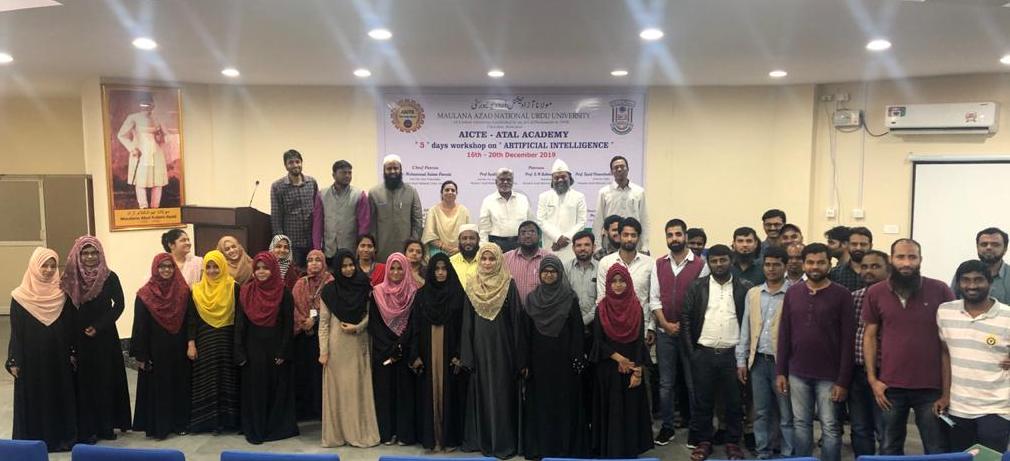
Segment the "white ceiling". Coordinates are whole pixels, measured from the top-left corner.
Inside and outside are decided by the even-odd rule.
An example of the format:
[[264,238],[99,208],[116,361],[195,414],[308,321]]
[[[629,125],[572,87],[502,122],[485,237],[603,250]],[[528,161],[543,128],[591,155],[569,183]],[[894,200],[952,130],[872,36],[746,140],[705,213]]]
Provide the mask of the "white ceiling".
[[[0,12],[0,50],[14,55],[14,63],[0,67],[0,91],[40,92],[52,88],[78,88],[85,79],[96,76],[195,82],[234,82],[251,84],[476,86],[497,85],[523,86],[668,85],[726,85],[828,82],[961,73],[1010,71],[998,58],[1010,52],[1010,8],[1000,6],[1008,0],[712,0],[383,0],[65,0],[63,6]],[[134,50],[130,40],[142,34],[156,39],[160,46],[155,52]],[[864,48],[869,38],[888,37],[895,45],[884,53],[871,53]],[[667,33],[659,42],[643,42],[637,33],[646,26],[658,26]],[[378,42],[367,37],[368,29],[384,25],[395,34],[391,41]],[[221,76],[221,68],[235,66],[243,75],[235,81]],[[506,71],[505,79],[491,81],[485,73],[494,66]],[[371,69],[373,76],[363,81],[351,74],[358,66]],[[775,81],[767,76],[771,69],[787,69],[789,76]],[[628,69],[630,76],[618,79],[608,74],[615,68]]]

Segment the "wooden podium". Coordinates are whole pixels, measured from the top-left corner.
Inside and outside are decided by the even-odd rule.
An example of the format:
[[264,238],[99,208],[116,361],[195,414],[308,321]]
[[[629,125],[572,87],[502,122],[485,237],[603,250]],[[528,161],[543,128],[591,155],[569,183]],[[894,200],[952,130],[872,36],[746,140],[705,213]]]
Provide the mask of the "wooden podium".
[[181,210],[181,222],[194,225],[195,236],[194,254],[200,256],[207,252],[215,249],[220,238],[229,235],[235,237],[245,248],[249,255],[254,255],[260,251],[268,249],[272,236],[271,224],[269,215],[251,207],[229,208],[225,207],[183,206]]

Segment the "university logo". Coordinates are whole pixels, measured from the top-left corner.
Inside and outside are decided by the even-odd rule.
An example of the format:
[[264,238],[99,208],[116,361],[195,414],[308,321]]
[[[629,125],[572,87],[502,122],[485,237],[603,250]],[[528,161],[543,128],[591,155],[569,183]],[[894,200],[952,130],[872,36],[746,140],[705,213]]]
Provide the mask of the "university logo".
[[423,125],[425,116],[423,107],[417,102],[411,99],[401,99],[394,104],[391,108],[390,115],[392,124],[400,131],[406,133],[412,133],[419,130]]
[[634,109],[636,102],[628,99],[618,99],[610,101],[610,105],[612,109],[612,118],[611,127],[614,133],[621,135],[625,135],[631,132],[634,126],[633,119]]

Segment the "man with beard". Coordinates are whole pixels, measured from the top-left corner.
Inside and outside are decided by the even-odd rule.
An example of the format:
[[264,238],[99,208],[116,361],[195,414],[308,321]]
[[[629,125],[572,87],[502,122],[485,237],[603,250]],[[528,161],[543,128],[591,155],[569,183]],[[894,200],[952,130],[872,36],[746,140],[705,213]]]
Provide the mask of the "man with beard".
[[524,221],[518,227],[518,248],[509,251],[504,254],[504,265],[514,280],[521,302],[525,305],[527,295],[535,289],[540,283],[539,271],[541,260],[552,253],[539,247],[541,236],[541,228],[533,221]]
[[358,237],[368,233],[370,225],[370,208],[366,192],[351,185],[352,175],[352,165],[345,160],[337,160],[332,167],[333,185],[317,197],[313,214],[313,247],[323,249],[328,267],[337,250],[342,248],[353,249]]
[[937,330],[936,315],[939,305],[954,299],[953,291],[941,281],[921,276],[921,246],[915,240],[904,238],[892,243],[890,261],[893,268],[890,278],[867,289],[862,316],[865,326],[863,352],[867,377],[877,403],[883,411],[884,433],[881,455],[903,455],[909,410],[914,410],[916,423],[926,454],[945,453],[946,445],[939,420],[934,413],[935,405],[942,403],[941,346]]
[[[863,342],[866,326],[861,317],[867,288],[861,288],[853,292],[854,314],[857,324],[855,343],[854,363],[852,383],[850,387],[847,402],[852,429],[850,435],[851,444],[856,457],[864,455],[874,455],[877,451],[877,442],[883,438],[883,421],[880,407],[876,404],[873,393],[867,380],[863,350]],[[890,266],[887,253],[877,250],[870,250],[863,255],[860,267],[860,276],[865,286],[868,287],[888,278],[890,274]]]
[[820,459],[824,461],[839,461],[841,454],[841,423],[836,404],[845,400],[852,375],[855,327],[851,293],[843,287],[830,281],[827,276],[830,265],[829,249],[825,244],[813,243],[804,248],[802,253],[806,282],[789,287],[783,301],[776,352],[776,386],[780,394],[789,394],[794,416],[793,457],[810,457],[813,450],[813,433],[812,426],[815,410],[821,424],[823,444]]
[[531,221],[535,218],[528,199],[526,195],[513,191],[514,173],[510,168],[500,168],[496,174],[496,183],[497,191],[485,197],[481,205],[478,223],[480,240],[498,244],[504,253],[510,251],[518,246],[517,230],[523,221]]
[[575,257],[572,247],[572,236],[586,227],[587,219],[587,208],[584,194],[570,188],[574,181],[567,164],[558,158],[552,166],[551,189],[540,194],[538,198],[537,219],[543,229],[543,235],[542,242],[543,248],[548,248],[565,263]]
[[849,229],[849,234],[846,243],[849,257],[846,264],[840,264],[832,269],[829,273],[829,279],[846,287],[851,291],[855,291],[865,286],[860,276],[861,261],[864,255],[872,249],[873,238],[872,233],[867,227],[854,227]]
[[781,246],[781,231],[786,222],[786,215],[784,211],[777,209],[769,209],[762,216],[762,225],[767,237],[761,244],[761,255],[770,246]]
[[803,266],[803,261],[802,252],[805,246],[801,243],[793,243],[786,247],[785,246],[788,258],[786,266],[786,282],[790,285],[796,284],[804,281],[805,277]]
[[741,227],[734,230],[732,247],[734,254],[734,260],[732,266],[733,276],[745,279],[753,286],[759,285],[765,282],[762,266],[762,262],[760,261],[758,236],[755,230],[749,227]]
[[458,276],[460,282],[465,289],[469,280],[477,273],[479,262],[478,258],[476,257],[480,242],[478,230],[476,224],[462,224],[458,236],[458,242],[459,252],[449,258],[450,262]]
[[599,261],[597,273],[597,303],[603,299],[606,293],[605,282],[607,273],[613,264],[621,264],[627,268],[632,278],[632,284],[643,310],[645,339],[646,344],[649,348],[654,344],[655,336],[653,317],[650,313],[649,301],[651,276],[655,265],[652,259],[637,250],[642,229],[641,223],[635,218],[629,217],[624,219],[619,223],[620,241],[620,250],[603,258]]
[[779,241],[781,247],[786,248],[795,243],[803,244],[803,236],[799,227],[791,223],[786,223],[780,230],[781,235]]
[[687,247],[697,256],[705,257],[706,253],[707,236],[703,228],[689,228],[686,233],[687,237]]
[[288,175],[273,182],[270,190],[271,210],[271,225],[273,235],[285,235],[290,239],[292,256],[296,265],[304,267],[307,254],[313,247],[312,235],[313,211],[318,193],[318,186],[314,178],[302,174],[302,155],[297,151],[292,149],[285,152],[282,157]]
[[831,258],[834,258],[837,262],[836,266],[842,266],[848,263],[848,248],[847,244],[850,230],[847,226],[835,226],[824,233],[827,246],[829,249]]
[[[667,445],[675,436],[675,385],[679,371],[685,375],[688,393],[692,393],[689,357],[680,337],[680,321],[685,297],[693,282],[699,278],[709,275],[708,265],[687,248],[686,235],[687,225],[683,220],[675,218],[668,221],[665,228],[667,246],[671,253],[657,259],[650,280],[650,307],[657,326],[656,341],[656,351],[659,373],[659,402],[662,426],[654,441],[659,446]],[[681,408],[681,414],[689,414],[688,408]]]
[[[979,260],[987,265],[992,278],[990,296],[1004,304],[1010,303],[1010,267],[1003,260],[1007,250],[1008,242],[1008,234],[995,226],[981,230],[976,236],[976,245]],[[951,283],[951,287],[958,298],[962,297],[959,287],[959,281],[955,278]]]
[[694,391],[694,398],[688,440],[688,445],[696,445],[690,457],[692,461],[702,461],[711,455],[714,435],[712,422],[716,398],[720,396],[726,402],[724,419],[726,426],[726,458],[732,460],[744,459],[743,451],[739,445],[743,430],[743,408],[735,358],[735,348],[739,341],[740,324],[742,320],[746,293],[753,286],[747,281],[732,274],[731,267],[731,250],[724,245],[716,245],[709,249],[707,260],[711,275],[693,281],[685,297],[681,314],[682,342],[691,358],[691,369]]
[[377,238],[376,247],[377,261],[386,261],[389,255],[402,249],[404,240],[419,239],[423,229],[423,212],[419,196],[415,188],[402,182],[402,163],[399,156],[390,154],[383,159],[383,171],[384,183],[373,187],[368,194],[371,218],[370,233]]
[[[937,319],[942,344],[944,384],[944,401],[937,405],[936,412],[944,411],[944,404],[949,403],[949,415],[955,423],[950,431],[951,449],[960,452],[977,443],[999,452],[1006,451],[1010,430],[1010,402],[1006,397],[1010,392],[1010,380],[1006,380],[1008,342],[1010,338],[1010,307],[990,295],[991,265],[982,261],[972,260],[960,264],[955,275],[964,299],[943,304],[938,308]],[[950,376],[955,369],[957,377]]]
[[[610,166],[613,182],[599,189],[596,210],[596,216],[618,215],[626,218],[633,217],[639,222],[644,229],[648,229],[648,223],[645,191],[641,186],[630,182],[629,175],[629,163],[625,157],[618,155],[611,158]],[[649,250],[648,233],[640,235],[639,242],[639,249],[648,255]],[[594,224],[594,228],[602,242],[605,237],[604,223]]]
[[566,272],[570,285],[578,297],[585,333],[591,335],[590,323],[594,320],[595,316],[597,294],[596,289],[596,280],[598,264],[592,257],[594,251],[595,237],[594,232],[583,229],[575,234],[572,238],[574,257],[566,266]]
[[593,255],[594,260],[599,261],[604,257],[620,250],[620,236],[619,225],[623,218],[617,215],[610,215],[605,218],[603,226],[605,230],[605,239],[601,241],[600,248],[595,251]]

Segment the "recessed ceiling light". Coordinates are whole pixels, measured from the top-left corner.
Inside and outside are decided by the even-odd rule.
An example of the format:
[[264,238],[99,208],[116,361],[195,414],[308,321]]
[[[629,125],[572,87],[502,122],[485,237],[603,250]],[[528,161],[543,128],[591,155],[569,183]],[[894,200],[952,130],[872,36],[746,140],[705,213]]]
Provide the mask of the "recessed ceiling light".
[[1000,61],[1001,63],[1006,65],[1010,65],[1010,54],[1008,54],[1001,57]]
[[882,51],[891,48],[892,44],[888,40],[884,39],[876,39],[871,41],[866,45],[866,49],[873,51]]
[[770,71],[768,75],[773,78],[782,78],[787,76],[788,74],[786,71],[782,70],[772,70],[774,71]]
[[621,77],[629,75],[627,70],[620,69],[617,69],[610,72],[610,75],[617,77]]
[[1010,2],[1009,2],[1002,4],[1002,7],[1005,7],[1010,8]]
[[134,39],[132,43],[134,47],[143,50],[151,50],[156,49],[158,45],[153,39],[145,37],[141,37]]
[[656,28],[648,28],[641,31],[639,35],[642,39],[647,40],[657,40],[663,37],[665,33],[661,30]]
[[496,78],[500,78],[504,77],[505,73],[501,70],[497,69],[492,69],[494,70],[490,70],[487,74],[489,77]]
[[13,56],[9,54],[4,52],[0,52],[0,64],[8,64],[14,61],[14,60]]
[[371,73],[368,69],[360,68],[355,70],[354,69],[353,74],[357,77],[362,78],[366,78],[372,75],[371,74]]
[[230,67],[222,70],[221,73],[223,75],[230,78],[236,78],[240,76],[240,72],[237,69]]
[[392,32],[387,29],[381,28],[377,28],[369,31],[368,34],[372,39],[379,40],[389,40],[392,36]]

